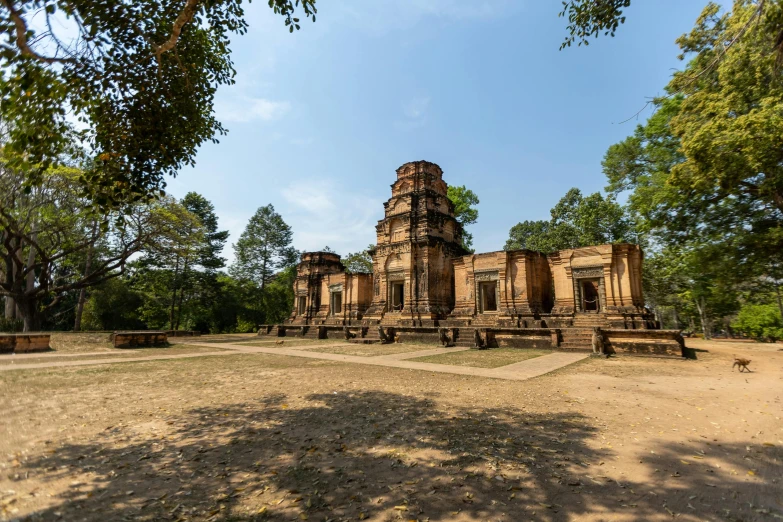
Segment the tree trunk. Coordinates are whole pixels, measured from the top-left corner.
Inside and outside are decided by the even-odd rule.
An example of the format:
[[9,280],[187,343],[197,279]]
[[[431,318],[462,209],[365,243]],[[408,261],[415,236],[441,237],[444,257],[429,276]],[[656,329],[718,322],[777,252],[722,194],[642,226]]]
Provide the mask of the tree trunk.
[[17,303],[17,310],[20,314],[23,321],[23,333],[38,331],[40,327],[38,310],[37,308],[38,304],[37,299],[33,298],[34,299],[25,300]]
[[[37,299],[33,298],[22,303],[18,303],[18,311],[21,312],[24,323],[23,332],[37,331],[39,328],[38,320]],[[31,270],[26,274],[25,291],[30,296],[35,288],[35,271]],[[35,251],[31,244],[26,261],[26,268],[31,267],[35,262]],[[37,233],[33,232],[32,237],[33,241],[36,241]]]
[[681,329],[682,322],[681,321],[676,307],[673,307],[673,317],[675,325],[675,329]]
[[182,279],[182,283],[180,287],[176,318],[176,325],[175,330],[179,330],[181,321],[181,317],[182,307],[184,296],[184,292],[188,282],[187,280],[188,260],[186,257],[183,261]]
[[699,298],[694,300],[698,311],[703,333],[706,340],[708,340],[712,338],[711,326],[708,319],[706,311],[706,304],[703,298]]
[[[74,326],[74,332],[79,332],[81,329],[81,324],[84,306],[86,299],[86,288],[82,288],[79,293],[79,296],[77,304],[75,321]],[[91,264],[94,252],[94,243],[96,239],[96,233],[97,223],[93,221],[91,236],[92,242],[90,243],[85,262],[85,267],[84,274],[85,278],[89,276],[90,272]]]
[[781,294],[781,285],[777,285],[775,286],[776,290],[778,307],[781,314],[781,317],[783,317],[783,298]]
[[173,288],[171,300],[170,313],[170,329],[174,331],[174,320],[176,301],[178,287],[179,269],[179,256],[177,256],[176,259],[174,275],[173,282]]
[[[13,297],[7,296],[5,300],[5,318],[8,320],[12,320],[17,319],[17,309],[15,301]],[[14,277],[14,265],[10,257],[9,257],[6,263],[5,271],[6,283],[13,287]],[[14,245],[14,239],[11,239],[11,244]],[[14,254],[9,253],[9,256]]]

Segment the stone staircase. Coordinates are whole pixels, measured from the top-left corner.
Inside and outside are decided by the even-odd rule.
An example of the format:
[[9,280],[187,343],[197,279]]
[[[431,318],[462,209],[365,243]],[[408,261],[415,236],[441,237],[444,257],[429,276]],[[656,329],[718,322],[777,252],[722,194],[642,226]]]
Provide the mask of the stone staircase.
[[[386,313],[382,318],[380,324],[385,327],[392,327],[396,326],[400,324],[400,319],[402,318],[402,314],[398,313]],[[375,326],[375,334],[377,337],[377,326]],[[410,314],[408,314],[408,318],[410,318]]]
[[496,326],[498,319],[497,315],[485,314],[480,314],[471,320],[470,327],[483,328],[490,328]]
[[313,339],[317,340],[319,337],[318,338],[318,333],[319,327],[316,325],[312,325],[307,327],[307,331],[301,337],[301,338],[306,339]]
[[605,314],[601,313],[581,313],[575,315],[573,321],[573,328],[592,328],[596,326],[604,328],[607,326],[607,319]]
[[571,350],[592,350],[592,328],[565,328],[561,330],[562,340],[560,344],[560,349],[568,351]]
[[380,344],[381,340],[378,331],[378,325],[373,325],[368,328],[367,333],[365,337],[359,337],[358,332],[354,331],[354,333],[357,333],[357,337],[349,340],[348,342],[355,344]]
[[605,328],[607,325],[606,315],[599,313],[583,313],[574,315],[573,324],[572,328],[565,328],[561,329],[562,341],[559,347],[564,350],[592,350],[592,342],[593,328],[598,327]]

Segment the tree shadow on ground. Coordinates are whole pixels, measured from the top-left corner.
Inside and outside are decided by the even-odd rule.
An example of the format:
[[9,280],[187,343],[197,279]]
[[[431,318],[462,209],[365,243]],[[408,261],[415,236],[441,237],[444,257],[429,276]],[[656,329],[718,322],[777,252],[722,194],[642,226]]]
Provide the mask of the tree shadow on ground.
[[[29,517],[44,520],[319,520],[578,520],[588,514],[612,519],[617,515],[626,520],[670,519],[676,513],[680,520],[712,520],[729,508],[730,520],[754,520],[764,515],[753,511],[777,493],[769,478],[780,474],[780,451],[773,446],[752,454],[743,448],[723,446],[712,456],[690,444],[659,448],[645,459],[646,477],[617,481],[602,474],[603,464],[614,456],[611,448],[597,449],[599,429],[579,413],[538,414],[510,408],[437,407],[433,400],[376,391],[309,395],[290,407],[284,394],[273,395],[257,402],[194,409],[182,414],[170,414],[147,424],[129,424],[107,428],[96,440],[67,444],[24,463],[21,473],[44,482],[66,481],[69,485],[52,506]],[[695,473],[706,461],[681,464],[690,454],[717,459],[726,466],[744,470],[738,475],[716,472]],[[717,498],[692,497],[691,486],[695,480],[708,480]],[[746,481],[749,457],[757,478],[768,482],[751,484]],[[754,488],[755,508],[747,505],[748,486]]]

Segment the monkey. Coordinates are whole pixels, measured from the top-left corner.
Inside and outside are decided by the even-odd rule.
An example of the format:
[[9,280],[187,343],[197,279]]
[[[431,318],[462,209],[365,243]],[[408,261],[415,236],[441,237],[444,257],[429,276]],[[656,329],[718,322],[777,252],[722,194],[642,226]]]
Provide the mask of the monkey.
[[482,349],[483,347],[483,339],[482,341],[481,335],[478,329],[474,329],[474,348],[478,349]]
[[386,332],[383,327],[383,326],[379,325],[378,327],[378,331],[381,342],[381,344],[387,344],[391,342]]
[[394,339],[395,341],[395,343],[402,343],[400,334],[396,334]]
[[439,340],[443,347],[449,347],[451,344],[451,340],[449,336],[448,332],[446,328],[439,328],[438,330],[439,336]]
[[593,327],[592,343],[592,347],[593,353],[604,354],[604,338],[599,327]]
[[732,371],[735,366],[739,368],[739,372],[743,372],[745,370],[751,372],[748,367],[751,362],[751,360],[745,358],[737,357],[735,354],[734,358],[734,362],[732,366]]
[[349,340],[356,337],[356,334],[351,332],[347,326],[344,327],[344,331],[345,339],[348,340]]
[[284,344],[285,341],[283,340],[278,340],[277,342],[276,340],[276,345],[280,345]]

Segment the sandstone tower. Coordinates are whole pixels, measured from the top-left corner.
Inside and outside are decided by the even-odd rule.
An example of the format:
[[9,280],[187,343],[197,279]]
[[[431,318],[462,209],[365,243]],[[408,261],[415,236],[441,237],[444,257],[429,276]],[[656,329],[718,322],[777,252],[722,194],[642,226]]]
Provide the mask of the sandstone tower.
[[397,180],[391,185],[392,197],[384,204],[385,214],[376,227],[377,243],[373,253],[373,292],[372,302],[364,317],[367,321],[379,320],[412,326],[434,326],[435,320],[446,318],[454,304],[452,260],[467,253],[462,244],[463,229],[454,216],[454,206],[447,196],[447,185],[443,180],[443,172],[438,165],[425,161],[405,163],[397,169]]

